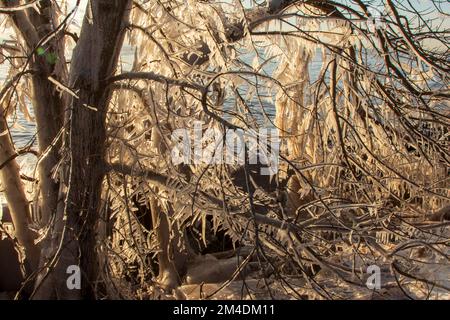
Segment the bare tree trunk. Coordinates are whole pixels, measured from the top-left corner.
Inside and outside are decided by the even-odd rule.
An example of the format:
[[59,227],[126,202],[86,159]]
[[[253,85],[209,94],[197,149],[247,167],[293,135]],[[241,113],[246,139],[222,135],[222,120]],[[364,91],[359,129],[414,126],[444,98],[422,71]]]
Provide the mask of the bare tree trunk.
[[153,228],[157,237],[157,241],[159,246],[158,260],[159,270],[159,280],[163,286],[168,290],[170,290],[179,285],[179,278],[174,263],[169,258],[169,247],[170,243],[169,232],[169,224],[166,215],[157,204],[157,200],[153,195],[150,201],[150,206],[152,218]]
[[[56,213],[59,185],[52,177],[52,172],[60,158],[59,153],[61,145],[61,139],[55,140],[63,126],[64,112],[64,105],[67,104],[56,89],[54,84],[47,79],[50,76],[63,83],[67,81],[67,74],[66,61],[64,55],[65,45],[64,34],[57,34],[44,48],[46,55],[33,59],[31,67],[39,71],[32,77],[33,87],[33,96],[35,107],[36,122],[37,126],[39,147],[41,151],[48,151],[41,161],[39,166],[40,194],[41,198],[40,213],[40,222],[43,227],[48,224],[52,216]],[[40,14],[33,9],[28,9],[27,13],[31,23],[37,31],[38,39],[42,39],[51,34],[57,24],[55,4],[50,0],[40,0]],[[47,59],[48,54],[58,58],[54,61]]]
[[[38,145],[42,156],[38,164],[39,184],[39,209],[35,213],[35,218],[43,228],[50,222],[57,212],[58,203],[59,183],[53,179],[53,171],[60,159],[59,153],[61,145],[61,139],[57,139],[58,135],[63,126],[64,107],[66,103],[54,84],[49,81],[49,76],[63,83],[67,82],[67,69],[64,54],[64,34],[60,33],[56,34],[44,45],[40,47],[45,53],[57,58],[52,61],[47,59],[45,55],[39,56],[33,50],[37,49],[40,41],[53,32],[57,26],[55,3],[49,0],[39,0],[40,14],[32,8],[12,13],[10,17],[18,35],[22,36],[30,56],[30,68],[34,70],[32,75],[33,93],[33,104],[38,134]],[[39,269],[45,271],[38,274],[38,281],[48,269],[44,269],[52,259],[52,255],[57,249],[55,245],[61,236],[61,229],[53,228],[41,244],[41,249]],[[11,7],[19,5],[19,0],[0,0],[3,6]],[[52,286],[52,281],[48,281],[46,289],[40,289],[48,292]],[[55,218],[55,224],[62,225],[62,221]]]
[[[33,103],[38,135],[39,150],[45,153],[39,164],[40,202],[40,223],[44,227],[56,211],[59,185],[52,177],[52,171],[58,162],[60,142],[54,140],[63,126],[64,102],[54,85],[48,79],[49,75],[64,83],[67,78],[66,63],[64,55],[64,35],[56,34],[43,48],[46,53],[56,57],[54,61],[46,59],[46,55],[40,56],[33,52],[37,47],[40,41],[50,34],[56,25],[56,15],[55,4],[48,0],[41,0],[40,5],[40,15],[33,8],[23,11],[18,11],[10,15],[16,30],[23,38],[31,56],[30,67],[35,71],[32,76],[33,92]],[[19,5],[19,0],[0,0],[3,6],[11,7]]]
[[[24,249],[27,263],[30,271],[35,270],[38,264],[39,258],[39,249],[34,243],[35,236],[29,228],[30,208],[21,179],[19,165],[15,159],[16,153],[9,134],[2,134],[0,137],[0,180],[4,188],[4,191],[15,230],[15,236],[18,242]],[[0,105],[0,132],[4,132],[8,130],[3,107]]]
[[[96,248],[96,234],[100,208],[102,184],[105,173],[104,154],[106,147],[106,134],[105,119],[111,91],[103,81],[114,74],[122,45],[125,25],[128,19],[131,0],[98,0],[89,2],[79,39],[73,55],[70,73],[70,87],[77,91],[79,98],[72,101],[70,111],[66,113],[69,126],[64,143],[69,156],[68,164],[63,167],[61,191],[65,194],[65,207],[58,210],[57,217],[65,219],[63,239],[51,246],[55,248],[61,247],[58,253],[58,259],[50,275],[41,281],[54,281],[56,292],[42,292],[36,297],[41,298],[53,297],[56,293],[57,298],[81,298],[92,299],[96,297],[98,276],[98,262]],[[71,291],[66,286],[65,278],[61,279],[70,264],[80,266],[82,278],[80,292]],[[57,245],[61,241],[62,246]]]
[[[157,198],[151,195],[150,203],[150,207],[152,218],[153,229],[156,235],[159,248],[158,258],[159,270],[159,281],[166,291],[170,291],[181,284],[181,279],[186,272],[187,262],[190,257],[193,253],[185,234],[183,230],[179,230],[170,226],[169,220],[170,214],[173,214],[173,206],[169,206],[168,212],[164,212],[158,204]],[[161,135],[155,127],[151,136],[151,146],[160,154],[165,153],[165,148],[161,148]],[[179,247],[180,242],[183,242],[184,250]],[[155,185],[155,193],[157,193],[157,188]],[[172,240],[170,235],[173,235]]]

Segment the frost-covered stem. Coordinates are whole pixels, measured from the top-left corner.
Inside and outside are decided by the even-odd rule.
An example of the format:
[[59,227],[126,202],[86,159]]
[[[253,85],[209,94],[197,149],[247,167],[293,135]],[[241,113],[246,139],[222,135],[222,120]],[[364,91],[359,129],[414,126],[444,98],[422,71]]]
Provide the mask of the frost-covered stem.
[[[4,191],[14,226],[15,234],[19,244],[24,248],[26,260],[30,269],[27,271],[35,270],[38,264],[39,258],[39,248],[34,243],[35,236],[29,228],[30,215],[30,208],[21,179],[20,172],[20,168],[17,162],[13,156],[17,153],[14,147],[13,143],[9,134],[2,134],[0,137],[0,165],[2,165],[0,172],[0,181],[4,189]],[[3,107],[0,105],[0,132],[7,132],[8,128]]]

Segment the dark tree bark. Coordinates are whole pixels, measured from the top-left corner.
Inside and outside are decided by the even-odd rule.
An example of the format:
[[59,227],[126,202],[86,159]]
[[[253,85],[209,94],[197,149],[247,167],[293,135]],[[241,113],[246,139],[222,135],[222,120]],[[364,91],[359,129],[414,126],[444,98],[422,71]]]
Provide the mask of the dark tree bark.
[[[64,101],[60,94],[48,78],[52,77],[64,83],[67,79],[66,62],[64,56],[64,42],[63,35],[57,33],[44,45],[40,46],[41,41],[50,35],[56,26],[55,16],[50,13],[54,11],[54,4],[50,1],[40,1],[42,15],[37,14],[34,9],[14,12],[10,16],[17,31],[23,38],[28,51],[30,68],[34,71],[31,76],[33,87],[33,103],[38,135],[39,151],[45,154],[39,163],[40,196],[41,200],[39,214],[41,215],[40,222],[44,226],[56,212],[58,193],[58,184],[52,177],[52,171],[58,162],[60,142],[55,140],[63,125]],[[13,7],[19,4],[19,0],[0,1],[4,7]],[[38,55],[36,51],[40,47],[48,55]],[[53,58],[52,60],[47,59],[49,53]]]
[[[45,281],[53,282],[54,291],[44,290],[36,297],[41,298],[78,298],[93,299],[97,290],[96,285],[98,278],[98,261],[96,251],[96,231],[101,203],[102,182],[105,174],[104,153],[106,146],[106,130],[105,121],[107,109],[112,91],[105,85],[104,80],[114,74],[116,68],[131,4],[131,0],[97,0],[89,2],[80,37],[73,54],[69,80],[70,87],[78,94],[78,98],[73,98],[66,116],[69,127],[65,136],[63,150],[67,151],[68,158],[61,172],[62,187],[60,191],[64,198],[64,206],[58,207],[58,218],[63,218],[64,224],[58,227],[63,228],[62,239],[57,239],[52,246],[56,260],[50,274],[39,281],[38,286]],[[66,285],[67,276],[66,272],[68,265],[78,265],[82,271],[81,292],[70,291]]]
[[[38,134],[38,140],[39,150],[42,155],[38,165],[39,185],[39,210],[34,213],[36,219],[43,226],[47,225],[56,212],[58,200],[59,183],[53,179],[52,171],[60,160],[59,154],[61,143],[56,139],[63,125],[64,100],[49,79],[51,77],[64,83],[67,78],[66,63],[64,55],[64,35],[52,32],[56,27],[55,4],[50,1],[40,0],[41,15],[33,9],[21,10],[9,14],[18,35],[22,36],[28,56],[27,64],[33,71],[31,75],[33,95],[33,104]],[[51,233],[47,240],[43,242],[39,266],[42,267],[46,262],[49,242],[53,235]],[[0,0],[3,7],[14,7],[19,4],[19,0]],[[38,48],[51,55],[53,59],[47,59],[45,55],[37,55]],[[51,35],[53,36],[46,43],[41,45],[43,40]]]

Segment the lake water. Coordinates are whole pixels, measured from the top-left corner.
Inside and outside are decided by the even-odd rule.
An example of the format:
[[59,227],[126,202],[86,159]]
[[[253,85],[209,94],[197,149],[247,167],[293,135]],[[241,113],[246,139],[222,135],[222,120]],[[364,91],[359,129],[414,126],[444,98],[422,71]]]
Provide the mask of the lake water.
[[[31,144],[34,144],[36,148],[36,127],[34,121],[29,121],[19,109],[15,114],[8,120],[12,136],[17,148],[22,148]],[[272,121],[275,115],[275,108],[273,104],[265,100],[261,102],[255,97],[246,103],[248,103],[252,112],[256,118],[266,123],[269,127],[271,123],[265,120],[265,113]],[[34,155],[25,155],[17,158],[23,174],[33,176],[36,159]],[[130,46],[124,46],[121,57],[123,69],[125,71],[130,70],[134,56],[134,49]],[[311,64],[310,69],[313,73],[317,73],[321,66],[320,55],[317,55]],[[3,83],[9,67],[5,63],[0,65],[0,83]],[[269,74],[271,74],[276,66],[276,63],[270,63],[263,70]],[[225,109],[231,108],[234,103],[233,99],[225,101]],[[250,55],[249,57],[244,57],[246,63],[251,64],[253,59]],[[1,192],[0,193],[0,203],[6,203]],[[240,88],[240,92],[245,96],[246,88]],[[33,111],[31,105],[28,112],[33,116]],[[31,198],[32,189],[28,188],[29,194]]]
[[[35,139],[36,129],[35,123],[26,119],[21,111],[17,110],[16,114],[8,121],[11,126],[11,132],[15,143],[18,148],[21,148],[30,144]],[[133,48],[129,46],[125,46],[122,52],[122,58],[123,68],[125,71],[131,67],[131,63],[134,55]],[[266,114],[271,118],[275,116],[275,109],[273,104],[263,101],[262,105]],[[313,74],[318,72],[321,65],[320,55],[317,55],[310,66],[310,70]],[[9,67],[5,64],[1,64],[0,67],[0,83],[3,83]],[[250,106],[254,106],[256,114],[262,114],[260,110],[260,102],[255,97],[249,103]],[[272,64],[267,67],[265,71],[269,73],[273,72],[275,64]],[[34,112],[30,106],[29,111],[32,117]],[[251,63],[252,59],[248,57],[249,63]]]

